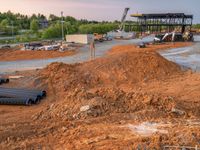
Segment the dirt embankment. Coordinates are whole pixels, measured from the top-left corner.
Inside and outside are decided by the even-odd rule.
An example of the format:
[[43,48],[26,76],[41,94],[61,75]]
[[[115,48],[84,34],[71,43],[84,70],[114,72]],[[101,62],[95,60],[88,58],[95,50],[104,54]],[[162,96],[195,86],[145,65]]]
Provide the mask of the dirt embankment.
[[1,48],[0,53],[0,61],[9,61],[26,60],[43,59],[54,58],[68,56],[73,55],[77,53],[77,50],[71,50],[63,52],[55,51],[30,51],[14,50],[2,50]]
[[119,53],[130,52],[141,51],[139,52],[144,51],[157,51],[164,50],[168,49],[175,48],[185,47],[193,45],[193,43],[191,42],[177,42],[175,43],[166,43],[162,44],[164,43],[158,44],[160,43],[156,44],[151,44],[147,45],[147,47],[142,49],[137,47],[138,46],[134,45],[136,46],[132,45],[117,46],[113,47],[109,52],[108,50],[108,54],[114,54]]
[[[31,80],[32,86],[39,85],[48,89],[48,99],[39,106],[41,108],[33,108],[30,115],[20,116],[26,118],[26,124],[21,123],[13,125],[10,123],[2,124],[0,143],[3,148],[9,147],[26,149],[34,147],[35,145],[48,148],[59,149],[125,149],[136,149],[138,146],[151,148],[161,149],[166,145],[199,145],[200,131],[198,118],[200,117],[199,105],[200,75],[189,72],[183,72],[178,65],[163,58],[154,50],[166,47],[161,45],[155,46],[151,45],[145,49],[138,49],[134,46],[120,46],[113,48],[107,57],[98,59],[88,62],[70,65],[61,63],[53,63],[41,71],[37,71],[37,75]],[[4,118],[10,115],[4,111]],[[18,110],[27,114],[27,110]],[[5,130],[2,128],[9,124]],[[19,130],[14,132],[15,128]]]

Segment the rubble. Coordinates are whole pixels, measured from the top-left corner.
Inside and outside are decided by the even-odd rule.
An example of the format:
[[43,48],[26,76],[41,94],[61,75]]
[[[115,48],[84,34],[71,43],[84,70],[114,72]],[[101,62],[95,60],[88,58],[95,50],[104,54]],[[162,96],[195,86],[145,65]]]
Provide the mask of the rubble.
[[175,108],[172,108],[171,112],[179,115],[184,115],[185,113],[186,112]]

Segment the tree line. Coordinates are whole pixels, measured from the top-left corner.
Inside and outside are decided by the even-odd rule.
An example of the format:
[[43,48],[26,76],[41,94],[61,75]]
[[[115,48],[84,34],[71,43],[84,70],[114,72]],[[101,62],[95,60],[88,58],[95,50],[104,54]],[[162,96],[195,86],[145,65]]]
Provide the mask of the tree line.
[[[93,21],[89,21],[85,19],[81,19],[79,20],[73,17],[69,16],[64,16],[62,19],[61,16],[58,16],[51,14],[47,17],[45,15],[39,14],[34,14],[30,16],[26,15],[23,15],[19,13],[13,13],[10,11],[3,13],[0,12],[0,36],[3,35],[7,36],[12,35],[16,35],[18,41],[30,40],[31,38],[40,39],[46,39],[57,38],[61,37],[61,29],[62,25],[61,20],[63,20],[64,33],[67,34],[73,34],[77,33],[84,34],[100,33],[103,34],[108,32],[114,30],[118,29],[119,23],[118,21],[113,22],[101,21],[103,22]],[[49,26],[43,28],[42,23],[46,22]]]

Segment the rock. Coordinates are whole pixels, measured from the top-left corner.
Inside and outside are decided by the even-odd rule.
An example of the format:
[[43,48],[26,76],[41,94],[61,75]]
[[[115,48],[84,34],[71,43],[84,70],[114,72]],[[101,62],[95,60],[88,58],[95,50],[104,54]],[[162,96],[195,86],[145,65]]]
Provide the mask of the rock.
[[184,115],[185,113],[186,112],[175,108],[172,108],[171,112],[179,115]]
[[80,109],[80,112],[84,112],[90,110],[90,106],[88,105],[84,105],[86,106],[82,106]]
[[62,132],[66,132],[67,128],[63,126],[62,128]]

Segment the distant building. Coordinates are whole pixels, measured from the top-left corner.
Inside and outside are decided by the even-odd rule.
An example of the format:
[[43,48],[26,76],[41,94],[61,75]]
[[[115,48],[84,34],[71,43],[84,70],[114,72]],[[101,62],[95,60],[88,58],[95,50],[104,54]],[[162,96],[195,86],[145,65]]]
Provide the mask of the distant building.
[[151,33],[156,32],[163,32],[161,31],[168,32],[172,32],[176,29],[180,28],[181,29],[180,32],[183,33],[187,30],[190,31],[192,27],[193,21],[193,15],[189,15],[182,13],[163,13],[157,14],[132,14],[131,17],[133,17],[137,18],[137,23],[132,25],[127,25],[127,29],[128,27],[131,31],[131,28],[136,27],[137,29],[137,31],[139,31],[142,33],[150,31]]
[[94,35],[90,34],[75,34],[71,35],[66,35],[66,41],[70,43],[75,43],[84,44],[88,44],[94,39]]
[[40,28],[47,28],[49,24],[48,21],[49,20],[44,19],[39,21]]

